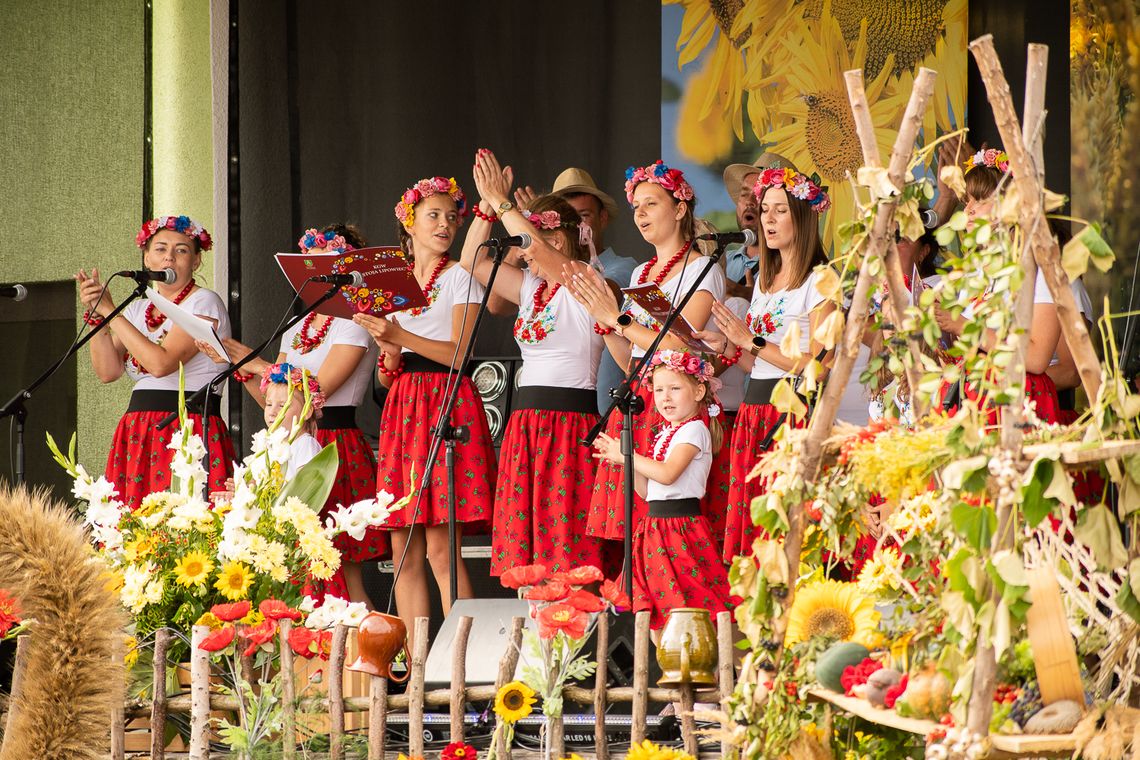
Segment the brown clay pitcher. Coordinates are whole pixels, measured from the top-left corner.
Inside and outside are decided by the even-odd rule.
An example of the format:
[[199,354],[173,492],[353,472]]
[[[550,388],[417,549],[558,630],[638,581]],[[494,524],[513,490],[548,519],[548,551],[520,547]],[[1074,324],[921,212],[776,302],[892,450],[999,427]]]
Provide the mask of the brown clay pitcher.
[[656,655],[663,674],[658,683],[662,686],[686,684],[699,685],[716,685],[717,651],[716,634],[708,611],[700,608],[676,608],[671,610],[665,625],[662,629]]
[[[359,656],[347,669],[385,678],[400,683],[407,681],[410,675],[410,654],[408,650],[406,638],[406,627],[401,618],[371,610],[364,618],[359,626],[357,640]],[[402,647],[409,666],[402,679],[395,678],[391,672],[392,661]]]

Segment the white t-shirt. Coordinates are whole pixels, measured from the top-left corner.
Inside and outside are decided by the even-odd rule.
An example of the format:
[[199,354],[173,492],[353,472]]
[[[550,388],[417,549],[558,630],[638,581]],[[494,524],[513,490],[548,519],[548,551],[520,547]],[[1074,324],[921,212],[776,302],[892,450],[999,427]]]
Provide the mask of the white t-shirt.
[[[675,305],[683,299],[688,291],[700,277],[707,264],[707,257],[695,256],[679,275],[675,275],[659,286],[671,303]],[[725,278],[723,270],[718,266],[713,266],[707,275],[700,282],[697,292],[706,291],[712,294],[714,300],[723,301],[725,293]],[[655,330],[659,327],[657,321],[638,305],[626,298],[625,308],[639,324]],[[633,270],[630,280],[630,287],[637,286],[642,272],[650,265],[646,261]],[[645,350],[633,343],[631,351],[632,358],[637,359],[645,355]],[[703,330],[707,325],[691,325],[696,330]],[[712,321],[711,316],[707,322]]]
[[[753,333],[778,346],[792,323],[798,324],[800,331],[800,349],[805,355],[810,351],[811,331],[810,312],[825,299],[815,286],[817,275],[813,270],[799,287],[792,289],[783,289],[769,293],[760,291],[758,279],[753,292],[750,308],[745,319]],[[754,363],[751,375],[754,379],[780,378],[789,375],[786,371],[758,357]]]
[[[738,363],[725,370],[719,377],[722,383],[722,388],[716,392],[717,398],[726,411],[736,411],[742,402],[745,390],[745,381],[748,376]],[[732,297],[725,300],[724,304],[731,311],[743,320],[748,312],[749,303],[746,299],[739,297]]]
[[[1070,282],[1070,288],[1079,311],[1088,323],[1095,321],[1091,299],[1084,285],[1082,280],[1078,279]],[[1034,303],[1055,303],[1040,267],[1037,272],[1034,288]]]
[[[210,290],[199,287],[179,305],[196,315],[214,321],[216,334],[223,339],[231,337],[230,321],[224,303],[218,294]],[[187,392],[196,391],[226,367],[225,363],[216,364],[199,351],[184,366],[185,388]],[[166,318],[153,332],[145,325],[145,312],[150,303],[149,299],[139,299],[128,305],[121,314],[152,342],[160,345],[174,324]],[[139,371],[129,359],[125,363],[125,372],[139,390],[179,390],[179,374],[177,369],[164,377],[154,377],[148,373]]]
[[860,426],[864,426],[868,424],[870,417],[870,408],[871,396],[867,387],[860,382],[860,377],[867,367],[870,351],[867,346],[861,344],[845,390],[836,413],[837,419]]
[[290,445],[290,453],[285,475],[287,481],[293,478],[302,467],[318,455],[323,448],[314,436],[307,433],[301,433]]
[[352,373],[337,390],[326,399],[326,406],[359,406],[370,385],[372,372],[379,349],[366,330],[350,320],[334,317],[324,338],[318,346],[306,354],[293,347],[293,339],[300,331],[304,321],[293,326],[283,334],[279,352],[285,354],[285,361],[293,365],[308,370],[313,376],[317,376],[321,367],[334,345],[345,345],[365,348],[365,353]]
[[[551,386],[592,390],[596,388],[597,371],[605,340],[593,330],[594,319],[583,306],[576,301],[565,287],[559,287],[554,295],[536,315],[534,311],[534,294],[544,281],[527,270],[522,270],[523,280],[519,295],[519,313],[513,331],[523,362],[518,386]],[[548,285],[542,297],[548,299],[552,285]],[[541,330],[544,337],[538,341],[535,330]]]
[[[705,494],[708,477],[712,464],[711,445],[711,434],[703,421],[696,419],[685,423],[672,437],[666,457],[681,444],[690,444],[697,448],[698,452],[678,478],[671,485],[665,485],[649,479],[646,488],[646,501],[689,498],[702,498]],[[667,427],[654,443],[654,454],[659,454],[671,428]]]
[[[429,297],[429,306],[417,314],[415,309],[401,312],[395,317],[401,327],[416,335],[427,339],[441,341],[452,341],[453,307],[460,304],[480,303],[485,289],[461,266],[454,263],[437,278]],[[404,347],[401,352],[410,353],[411,349]]]

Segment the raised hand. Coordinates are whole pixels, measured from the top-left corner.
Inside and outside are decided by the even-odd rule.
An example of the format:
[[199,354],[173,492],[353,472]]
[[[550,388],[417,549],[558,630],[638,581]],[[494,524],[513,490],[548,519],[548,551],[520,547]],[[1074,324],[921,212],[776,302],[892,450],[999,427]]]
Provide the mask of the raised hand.
[[566,265],[563,270],[563,279],[573,297],[586,308],[599,324],[605,327],[614,327],[620,312],[616,299],[606,280],[593,269],[578,262],[572,262],[578,266]]
[[510,166],[502,167],[493,153],[486,149],[479,149],[476,154],[473,169],[473,178],[480,197],[489,203],[495,210],[509,198],[513,181],[513,171]]
[[727,337],[719,332],[708,330],[694,331],[694,337],[705,342],[708,345],[718,354],[726,354],[729,342]]
[[593,445],[595,449],[594,458],[610,462],[616,464],[624,464],[624,459],[621,450],[620,441],[616,438],[609,436],[602,432],[595,440]]
[[517,188],[514,192],[514,198],[516,206],[521,209],[529,209],[531,204],[539,196],[536,192],[530,185]]
[[98,269],[94,268],[89,275],[82,269],[75,275],[75,279],[79,285],[79,300],[89,311],[100,316],[106,316],[115,308],[109,292],[104,291],[104,285],[99,276]]
[[712,308],[712,315],[717,327],[724,336],[736,346],[750,346],[754,334],[740,318],[723,304],[717,301],[713,301]]

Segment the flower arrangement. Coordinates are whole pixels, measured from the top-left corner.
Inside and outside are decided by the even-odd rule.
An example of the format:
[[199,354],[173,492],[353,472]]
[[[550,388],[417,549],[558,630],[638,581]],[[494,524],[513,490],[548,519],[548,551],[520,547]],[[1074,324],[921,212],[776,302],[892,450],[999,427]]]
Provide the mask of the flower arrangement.
[[705,360],[698,355],[683,351],[668,349],[663,349],[657,351],[651,359],[649,365],[650,372],[660,365],[677,372],[689,375],[704,383],[709,384],[711,391],[719,388],[720,384],[715,375],[715,370],[711,363]]
[[539,213],[535,213],[528,210],[523,210],[522,213],[537,229],[551,231],[559,229],[562,224],[561,216],[556,210],[550,210]]
[[965,161],[963,166],[965,173],[977,167],[982,166],[990,168],[995,168],[1004,174],[1010,172],[1010,162],[1008,154],[1002,149],[992,149],[979,150]]
[[288,363],[283,362],[270,365],[263,371],[259,386],[260,391],[264,394],[270,384],[287,384],[291,391],[299,391],[302,387],[317,420],[321,417],[321,413],[326,401],[326,396],[322,391],[315,375],[301,368]]
[[670,168],[660,159],[647,167],[629,167],[626,171],[625,189],[627,200],[632,207],[634,191],[639,184],[646,182],[658,184],[672,195],[676,200],[681,201],[691,202],[695,196],[692,186],[688,183],[680,169]]
[[322,252],[330,252],[344,253],[356,249],[352,245],[347,243],[344,237],[332,231],[321,232],[313,228],[307,229],[297,243],[302,254],[315,250]]
[[766,188],[773,187],[785,189],[789,195],[809,203],[812,210],[818,213],[823,213],[831,207],[831,201],[825,190],[821,185],[819,176],[813,173],[810,177],[789,168],[771,168],[761,171],[752,191],[757,199],[761,199]]
[[186,235],[197,240],[201,251],[209,251],[212,247],[212,240],[207,230],[199,223],[182,214],[181,216],[160,216],[145,222],[136,236],[136,244],[142,250],[151,238],[159,231],[165,229],[172,230]]
[[421,179],[411,187],[404,191],[399,202],[395,205],[395,215],[398,221],[409,231],[413,225],[415,216],[414,208],[419,202],[427,198],[440,193],[446,193],[455,201],[461,222],[467,211],[466,199],[462,190],[457,184],[455,178],[436,177]]

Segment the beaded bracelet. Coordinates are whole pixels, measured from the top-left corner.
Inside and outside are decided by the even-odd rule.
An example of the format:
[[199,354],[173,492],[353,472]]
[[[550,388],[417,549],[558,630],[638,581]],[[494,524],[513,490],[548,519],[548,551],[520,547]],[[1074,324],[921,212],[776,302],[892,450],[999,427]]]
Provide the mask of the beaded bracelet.
[[743,348],[737,345],[735,353],[732,357],[721,355],[721,363],[724,368],[728,368],[733,366],[738,363],[743,352]]
[[478,218],[493,224],[498,221],[499,217],[493,213],[489,215],[483,213],[477,203],[473,209],[473,214]]
[[99,326],[104,321],[102,317],[94,314],[89,310],[84,312],[82,317],[86,324],[93,327]]
[[244,373],[239,370],[235,370],[232,374],[232,378],[237,382],[244,385],[247,382],[255,378],[257,376],[253,373]]
[[381,352],[377,362],[378,371],[385,376],[394,379],[401,374],[404,368],[404,359],[401,355],[398,366],[394,369],[388,369],[385,365],[386,352]]
[[593,322],[593,329],[596,334],[603,336],[610,334],[615,330],[611,327],[602,328],[598,322]]

